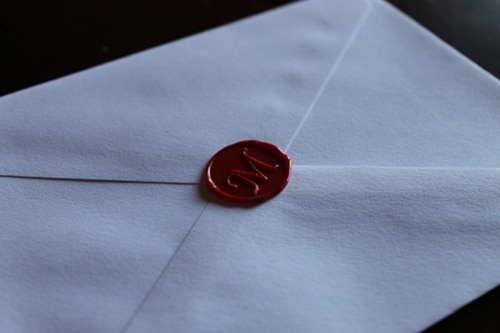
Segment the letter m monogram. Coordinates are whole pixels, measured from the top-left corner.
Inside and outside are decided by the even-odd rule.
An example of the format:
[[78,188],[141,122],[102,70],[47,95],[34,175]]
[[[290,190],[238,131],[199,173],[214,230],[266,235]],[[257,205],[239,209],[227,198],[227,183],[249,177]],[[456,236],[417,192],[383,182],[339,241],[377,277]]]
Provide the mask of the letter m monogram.
[[244,147],[242,153],[244,158],[249,164],[253,171],[248,171],[236,169],[231,170],[227,178],[227,184],[234,188],[239,188],[239,185],[235,184],[234,180],[238,179],[240,182],[245,183],[251,186],[253,191],[253,196],[257,195],[260,190],[260,188],[257,181],[266,182],[270,179],[258,168],[268,171],[273,171],[279,168],[279,164],[272,165],[260,160],[253,156],[249,155],[248,148]]

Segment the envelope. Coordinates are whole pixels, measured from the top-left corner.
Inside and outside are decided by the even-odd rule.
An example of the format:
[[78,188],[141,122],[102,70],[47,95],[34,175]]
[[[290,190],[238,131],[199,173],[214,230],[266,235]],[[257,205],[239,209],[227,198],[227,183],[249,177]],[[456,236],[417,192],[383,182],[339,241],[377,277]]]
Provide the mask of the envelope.
[[[311,0],[291,5],[3,97],[0,108],[0,329],[9,332],[406,332],[422,330],[500,283],[500,149],[500,83],[487,73],[388,4],[377,0]],[[278,145],[294,160],[290,185],[276,197],[259,205],[225,204],[207,192],[202,177],[207,161],[222,147],[244,139],[258,139]]]

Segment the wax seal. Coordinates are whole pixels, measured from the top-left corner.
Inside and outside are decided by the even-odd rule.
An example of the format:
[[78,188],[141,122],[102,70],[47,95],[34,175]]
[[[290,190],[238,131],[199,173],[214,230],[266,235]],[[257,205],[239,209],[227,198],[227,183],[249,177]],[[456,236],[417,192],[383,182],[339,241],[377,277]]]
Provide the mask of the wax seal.
[[291,159],[279,148],[273,144],[256,140],[247,140],[232,144],[222,149],[213,156],[206,167],[205,178],[208,188],[214,193],[224,199],[236,202],[240,202],[255,203],[264,201],[278,194],[285,188],[289,181],[291,172]]

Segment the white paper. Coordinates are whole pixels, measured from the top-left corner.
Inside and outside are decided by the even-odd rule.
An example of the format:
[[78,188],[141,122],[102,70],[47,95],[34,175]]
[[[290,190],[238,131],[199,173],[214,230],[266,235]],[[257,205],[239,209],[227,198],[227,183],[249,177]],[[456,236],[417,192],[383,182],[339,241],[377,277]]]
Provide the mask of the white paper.
[[[292,4],[264,14],[1,98],[0,106],[0,330],[11,332],[129,332],[340,331],[420,331],[500,283],[499,265],[500,209],[499,198],[500,82],[382,1],[314,0]],[[261,205],[246,207],[215,204],[198,184],[208,159],[221,148],[243,138],[269,141],[283,147],[295,161],[291,183],[278,197]]]
[[[29,99],[24,92],[0,99],[3,119],[0,123],[0,154],[3,158],[0,168],[0,174],[62,178],[131,180],[181,182],[198,182],[201,169],[216,151],[230,143],[249,138],[256,138],[283,146],[288,143],[332,67],[338,60],[367,9],[367,2],[356,0],[346,6],[337,1],[315,1],[305,6],[295,5],[207,33],[173,43],[29,90]],[[332,12],[336,20],[330,20]]]
[[252,209],[211,205],[203,215],[126,332],[156,332],[165,327],[177,332],[403,332],[420,331],[496,284],[500,275],[499,257],[500,169],[462,169],[295,167],[293,181],[280,197]]
[[0,330],[8,332],[116,332],[130,316],[156,279],[206,205],[199,197],[196,186],[180,185],[124,184],[0,178],[0,288]]
[[393,8],[382,2],[375,2],[372,10],[361,31],[336,72],[289,150],[297,165],[326,165],[432,167],[500,167],[500,85],[498,80],[488,74],[413,22],[400,15],[395,15]]

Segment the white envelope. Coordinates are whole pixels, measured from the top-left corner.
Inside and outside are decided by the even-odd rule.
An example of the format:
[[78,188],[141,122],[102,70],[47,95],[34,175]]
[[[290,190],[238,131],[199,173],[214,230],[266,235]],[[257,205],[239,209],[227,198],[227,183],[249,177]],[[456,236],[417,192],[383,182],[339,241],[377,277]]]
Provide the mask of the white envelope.
[[[422,330],[500,283],[500,83],[487,73],[384,2],[375,0],[312,0],[294,4],[1,98],[0,112],[0,332],[408,332]],[[207,193],[200,179],[209,158],[222,147],[243,139],[267,140],[285,149],[295,162],[290,185],[274,199],[255,206],[224,204]]]

